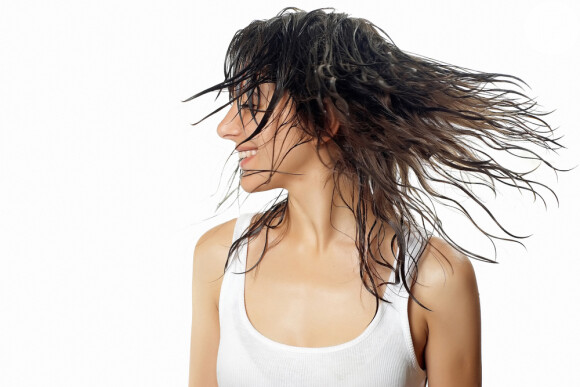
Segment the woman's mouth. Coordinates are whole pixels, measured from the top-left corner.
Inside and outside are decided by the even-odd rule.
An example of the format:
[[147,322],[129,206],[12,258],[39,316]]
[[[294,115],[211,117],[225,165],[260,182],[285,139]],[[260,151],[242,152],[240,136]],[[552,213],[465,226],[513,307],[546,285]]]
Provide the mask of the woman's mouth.
[[239,163],[240,167],[244,167],[250,159],[251,159],[257,154],[257,150],[248,150],[250,151],[246,151],[240,152],[240,156],[242,156]]

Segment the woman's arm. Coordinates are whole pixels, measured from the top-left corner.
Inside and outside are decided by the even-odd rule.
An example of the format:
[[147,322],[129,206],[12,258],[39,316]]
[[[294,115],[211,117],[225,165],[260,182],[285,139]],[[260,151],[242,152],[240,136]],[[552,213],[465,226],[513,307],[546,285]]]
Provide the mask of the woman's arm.
[[217,355],[220,335],[218,305],[221,282],[217,280],[222,275],[233,230],[235,219],[211,229],[201,236],[195,247],[193,263],[192,294],[192,318],[189,379],[188,387],[217,387],[217,377],[216,373]]
[[425,349],[425,361],[429,387],[478,387],[482,385],[481,348],[481,322],[479,296],[475,273],[471,261],[463,254],[456,250],[441,238],[432,237],[419,263],[418,283],[413,288],[413,292],[420,302],[432,310],[432,312],[424,310],[428,331],[427,343]]

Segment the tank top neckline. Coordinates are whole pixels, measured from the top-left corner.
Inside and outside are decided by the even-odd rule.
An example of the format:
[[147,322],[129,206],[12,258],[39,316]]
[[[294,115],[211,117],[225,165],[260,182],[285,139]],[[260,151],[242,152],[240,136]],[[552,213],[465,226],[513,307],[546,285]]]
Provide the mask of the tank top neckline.
[[[242,325],[258,340],[271,347],[290,352],[311,353],[326,353],[338,351],[351,347],[362,341],[372,333],[379,324],[384,314],[386,306],[384,301],[379,301],[379,307],[373,319],[361,333],[355,338],[343,343],[331,346],[317,347],[307,347],[295,346],[283,343],[270,339],[257,330],[252,324],[247,314],[245,304],[245,287],[246,267],[248,248],[248,239],[246,238],[239,246],[240,251],[239,256],[240,260],[236,262],[239,266],[237,271],[241,278],[238,283],[241,288],[238,291],[238,311],[241,316]],[[235,236],[236,240],[249,225],[254,214],[245,213],[245,218],[241,220],[243,222],[242,227],[234,227],[237,232]],[[395,278],[395,271],[391,270],[388,282],[394,282]],[[393,284],[387,284],[383,293],[383,299],[389,289]]]

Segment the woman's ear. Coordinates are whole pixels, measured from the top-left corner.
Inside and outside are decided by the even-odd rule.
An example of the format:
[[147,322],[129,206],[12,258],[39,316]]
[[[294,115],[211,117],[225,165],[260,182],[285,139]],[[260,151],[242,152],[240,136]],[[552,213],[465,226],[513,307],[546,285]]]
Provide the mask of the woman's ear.
[[325,116],[325,120],[326,130],[330,133],[331,137],[323,136],[323,142],[327,142],[330,138],[335,136],[340,125],[334,105],[327,99],[323,101],[325,112],[324,110]]

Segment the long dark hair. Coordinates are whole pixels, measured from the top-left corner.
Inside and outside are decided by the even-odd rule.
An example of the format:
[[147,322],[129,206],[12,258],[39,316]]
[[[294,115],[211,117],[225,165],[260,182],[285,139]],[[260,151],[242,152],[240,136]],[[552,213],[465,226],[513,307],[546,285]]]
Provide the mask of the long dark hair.
[[[358,200],[351,209],[357,222],[356,246],[360,256],[360,275],[366,289],[380,300],[376,287],[385,284],[368,261],[396,270],[395,283],[401,282],[413,299],[424,307],[412,294],[411,289],[417,278],[417,271],[413,269],[412,284],[407,284],[406,273],[412,264],[416,270],[418,258],[426,248],[426,234],[417,255],[407,255],[408,243],[405,237],[410,230],[432,228],[454,247],[469,257],[487,262],[495,261],[467,250],[455,243],[445,231],[438,216],[427,203],[432,200],[460,210],[495,245],[492,239],[519,241],[490,234],[479,226],[462,203],[440,192],[441,184],[455,187],[484,210],[506,235],[521,239],[529,237],[514,235],[505,229],[471,189],[477,185],[488,187],[495,193],[495,182],[528,191],[544,200],[532,185],[545,187],[558,199],[553,190],[541,183],[525,177],[532,171],[518,172],[503,166],[490,155],[490,149],[519,158],[538,160],[557,171],[569,171],[554,167],[537,153],[525,146],[532,144],[553,151],[564,146],[548,136],[555,131],[543,118],[547,113],[539,110],[535,101],[523,93],[524,81],[512,75],[481,72],[445,63],[400,50],[384,31],[369,21],[325,8],[307,12],[294,8],[286,8],[270,20],[256,20],[236,33],[227,50],[223,81],[183,101],[188,101],[210,92],[228,91],[229,102],[215,110],[194,125],[234,102],[251,111],[257,128],[244,142],[251,140],[273,121],[275,109],[283,101],[294,108],[295,116],[285,119],[303,132],[305,141],[316,140],[318,144],[329,138],[336,152],[332,172],[335,183],[342,176],[355,183]],[[288,213],[288,202],[287,197],[264,211],[230,247],[224,271],[241,243],[248,237],[255,237],[266,226],[266,244],[258,261],[249,271],[257,267],[267,250],[269,229],[279,227]],[[396,238],[399,248],[396,268],[370,251],[373,231],[380,245],[385,223],[396,231],[390,247]],[[275,84],[275,89],[266,109],[259,110],[259,85],[267,82]],[[329,132],[329,108],[340,124],[336,133]],[[377,220],[367,233],[366,218],[369,207]],[[273,164],[271,170],[251,170],[243,173],[270,172],[270,179],[276,171]]]

